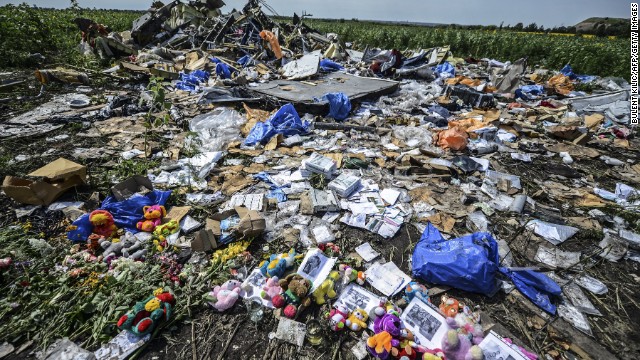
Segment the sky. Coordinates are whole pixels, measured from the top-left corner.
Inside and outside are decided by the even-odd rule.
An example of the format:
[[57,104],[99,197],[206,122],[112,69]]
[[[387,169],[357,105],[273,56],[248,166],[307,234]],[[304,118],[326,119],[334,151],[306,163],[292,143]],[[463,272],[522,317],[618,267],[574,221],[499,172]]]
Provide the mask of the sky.
[[[268,4],[281,15],[290,15],[294,12],[300,13],[304,10],[318,18],[324,18],[401,21],[472,25],[499,25],[502,21],[506,25],[514,25],[519,22],[526,24],[535,23],[546,27],[563,26],[570,26],[590,17],[630,17],[630,1],[626,0],[449,0],[403,0],[399,1],[387,0],[321,0],[268,0]],[[78,0],[80,7],[99,8],[131,9],[140,10],[147,9],[152,0]],[[51,7],[64,8],[69,6],[70,0],[0,0],[0,5],[26,3],[43,7]],[[230,11],[233,7],[240,9],[247,2],[243,0],[224,0],[228,4],[222,11]]]

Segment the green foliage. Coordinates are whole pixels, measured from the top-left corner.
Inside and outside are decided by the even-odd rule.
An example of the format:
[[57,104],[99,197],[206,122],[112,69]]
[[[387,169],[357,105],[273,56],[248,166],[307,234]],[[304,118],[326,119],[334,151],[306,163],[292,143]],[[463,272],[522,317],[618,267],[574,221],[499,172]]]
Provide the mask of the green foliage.
[[0,68],[17,67],[30,67],[36,65],[36,61],[30,58],[29,54],[40,53],[46,56],[49,63],[63,63],[82,66],[86,64],[86,59],[81,55],[78,45],[81,39],[81,32],[72,21],[75,17],[84,17],[106,25],[113,31],[119,31],[130,30],[133,20],[140,16],[142,12],[130,11],[83,9],[72,2],[70,9],[43,9],[23,4],[15,6],[11,4],[0,7]]
[[[498,59],[502,61],[514,61],[523,57],[528,57],[529,63],[540,65],[549,69],[559,69],[569,62],[577,73],[604,76],[617,76],[630,80],[630,43],[628,39],[590,38],[539,33],[521,33],[510,31],[465,30],[453,28],[439,28],[393,24],[383,24],[367,22],[341,22],[309,19],[306,24],[323,32],[334,32],[339,34],[341,39],[346,42],[353,42],[362,46],[368,45],[377,47],[406,49],[427,48],[446,45],[450,45],[454,56],[459,57],[473,56],[479,58],[486,57]],[[523,25],[519,23],[513,29],[522,29]],[[531,28],[536,24],[530,24]]]

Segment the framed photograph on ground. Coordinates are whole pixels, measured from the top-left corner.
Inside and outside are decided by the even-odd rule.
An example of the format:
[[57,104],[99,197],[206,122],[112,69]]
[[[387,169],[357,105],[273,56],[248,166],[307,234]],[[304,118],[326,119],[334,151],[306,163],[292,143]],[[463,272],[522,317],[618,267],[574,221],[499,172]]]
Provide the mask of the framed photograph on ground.
[[495,332],[491,331],[483,340],[479,345],[483,352],[485,360],[528,360],[527,358],[505,341],[497,334]]
[[334,306],[343,305],[351,312],[358,308],[362,308],[368,313],[380,304],[380,298],[374,294],[360,286],[356,284],[351,283],[341,292],[337,300],[335,301]]
[[330,258],[324,255],[321,250],[316,248],[308,251],[297,271],[297,273],[310,280],[314,284],[310,292],[313,292],[327,277],[331,271],[337,259],[335,258]]
[[448,326],[444,317],[436,309],[415,297],[414,297],[400,317],[407,329],[413,332],[414,336],[419,340],[419,344],[423,345],[429,348],[442,348],[442,341],[448,330]]
[[260,302],[264,306],[271,308],[275,308],[270,300],[264,299],[260,296],[263,288],[266,284],[267,279],[261,272],[259,268],[255,268],[247,277],[242,284],[242,290],[240,294],[242,298],[250,298],[255,300],[253,301]]

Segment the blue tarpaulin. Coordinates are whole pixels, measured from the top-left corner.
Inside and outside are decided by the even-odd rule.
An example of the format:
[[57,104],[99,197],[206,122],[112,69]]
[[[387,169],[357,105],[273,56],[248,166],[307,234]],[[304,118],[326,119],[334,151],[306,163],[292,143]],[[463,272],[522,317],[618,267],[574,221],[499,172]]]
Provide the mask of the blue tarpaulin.
[[455,75],[455,68],[449,62],[445,62],[431,69],[439,76],[437,77],[454,77]]
[[244,142],[244,145],[251,146],[259,143],[266,144],[274,135],[281,134],[288,136],[307,133],[309,130],[309,123],[301,120],[293,105],[289,103],[281,107],[277,112],[264,122],[258,122],[251,130]]
[[[99,209],[108,211],[113,216],[116,226],[120,229],[134,233],[140,232],[136,227],[137,222],[143,219],[143,206],[164,205],[172,191],[161,191],[155,190],[144,195],[135,195],[128,199],[122,201],[118,201],[113,197],[107,197],[103,202]],[[85,214],[72,223],[78,228],[67,233],[68,239],[74,242],[86,241],[88,237],[92,232],[92,226],[89,220],[89,214]]]
[[340,121],[344,120],[348,117],[352,107],[349,99],[347,95],[343,93],[339,92],[340,93],[329,93],[324,95],[322,99],[329,103],[329,112],[328,116]]
[[476,233],[447,241],[433,225],[429,223],[415,248],[412,258],[412,272],[414,276],[430,283],[447,285],[467,291],[489,295],[493,294],[497,289],[497,284],[495,276],[498,270],[499,255],[497,243],[490,233]]
[[322,59],[320,62],[320,67],[321,71],[326,72],[331,72],[335,71],[342,70],[345,68],[339,64],[328,59]]
[[196,70],[188,74],[181,72],[179,76],[181,80],[176,83],[176,88],[187,91],[196,91],[197,86],[202,82],[208,81],[210,75],[208,72],[201,70]]
[[234,69],[225,63],[218,59],[214,57],[209,58],[214,64],[215,62],[216,66],[215,71],[217,76],[222,79],[230,79],[231,77],[232,72],[235,72],[235,69]]
[[593,81],[597,78],[596,76],[588,75],[579,75],[574,73],[572,68],[569,63],[560,70],[562,74],[568,77],[573,80],[577,80],[581,82],[586,83]]
[[412,258],[412,275],[429,283],[447,285],[459,289],[491,296],[498,290],[496,275],[500,272],[512,281],[518,290],[538,306],[548,312],[554,314],[557,308],[551,302],[552,297],[561,295],[561,289],[556,283],[545,275],[531,270],[513,270],[503,267],[499,269],[499,256],[497,242],[490,233],[480,232],[449,240],[444,239],[439,231],[429,222],[426,228],[414,250]]
[[245,55],[237,60],[237,63],[243,66],[244,67],[252,65],[256,64],[255,63],[251,56],[247,55]]
[[500,272],[510,278],[519,291],[540,308],[552,314],[556,314],[556,307],[551,301],[551,297],[556,296],[560,296],[562,292],[560,286],[544,274],[529,270],[510,270],[506,268],[500,268]]

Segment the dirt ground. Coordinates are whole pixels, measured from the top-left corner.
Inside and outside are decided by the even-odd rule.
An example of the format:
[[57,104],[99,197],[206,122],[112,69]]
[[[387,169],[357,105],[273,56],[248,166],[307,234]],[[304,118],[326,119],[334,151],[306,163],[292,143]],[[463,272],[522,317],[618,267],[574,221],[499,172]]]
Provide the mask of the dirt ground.
[[[598,296],[585,292],[594,305],[603,313],[602,317],[589,316],[594,337],[587,337],[569,326],[563,326],[563,320],[544,315],[521,296],[500,292],[491,298],[451,289],[442,292],[478,307],[489,320],[486,325],[497,324],[519,343],[540,354],[550,354],[555,359],[570,358],[565,352],[578,337],[583,337],[598,351],[602,349],[620,359],[640,359],[640,265],[627,259],[614,264],[597,256],[602,232],[597,230],[580,230],[579,234],[557,247],[566,251],[582,251],[586,258],[577,268],[569,269],[571,273],[587,273],[608,285],[609,293]],[[352,332],[334,333],[325,329],[322,345],[311,346],[307,343],[301,349],[271,338],[278,322],[272,311],[266,310],[262,321],[256,324],[249,319],[243,303],[239,301],[234,308],[223,314],[204,308],[193,310],[191,318],[165,329],[161,336],[151,341],[139,358],[146,359],[340,359],[355,359],[350,350],[358,341],[358,335]],[[105,147],[108,142],[106,138],[80,136],[96,125],[71,118],[61,129],[39,136],[23,139],[1,140],[0,145],[0,177],[7,175],[21,176],[51,161],[53,156],[71,156],[75,148],[98,149]],[[572,206],[554,192],[547,189],[543,182],[550,180],[571,187],[581,186],[571,178],[558,175],[559,160],[536,159],[531,165],[514,161],[506,154],[497,154],[491,161],[495,168],[521,177],[528,194],[537,194],[535,200],[560,211],[545,216],[564,218],[585,216],[586,211]],[[357,245],[367,241],[387,260],[396,263],[406,274],[411,274],[411,254],[421,234],[415,226],[406,223],[395,237],[386,240],[363,230],[340,225],[341,238],[336,242],[347,256]],[[517,266],[540,266],[531,259],[537,247],[545,241],[524,230],[520,217],[495,214],[491,218],[496,238],[507,241]],[[89,201],[94,192],[107,193],[110,178],[135,169],[125,169],[113,160],[113,155],[97,154],[82,159],[89,169],[89,184],[66,194],[61,200]],[[603,187],[611,190],[620,179],[616,171],[596,159],[584,159],[573,166],[583,176],[591,176]],[[0,103],[0,123],[29,107],[37,106],[51,97],[49,93],[27,105],[14,101]],[[640,145],[636,139],[627,150],[603,146],[598,149],[612,157],[639,161],[637,149]],[[0,224],[4,226],[17,220],[13,210],[14,205],[6,196],[0,195]],[[297,320],[303,322],[313,319],[323,321],[329,306],[307,308],[298,315]],[[640,215],[604,208],[606,214],[623,216],[635,230],[640,228]],[[460,191],[452,188],[440,193],[453,206],[460,206]],[[264,251],[265,240],[253,241],[249,249],[255,259],[260,259]],[[462,235],[469,232],[464,218],[459,218],[450,236]],[[290,244],[278,239],[269,245],[269,253],[289,250]],[[47,143],[46,139],[63,134],[71,135],[67,141]],[[50,233],[63,230],[41,223],[42,230]],[[36,87],[31,83],[18,91],[32,94]],[[9,162],[17,155],[28,155],[28,161]],[[32,358],[33,353],[27,350],[13,358]],[[432,303],[439,305],[441,293],[432,296]],[[203,219],[212,209],[203,209],[199,216]],[[440,185],[427,184],[432,190],[443,189]],[[535,213],[539,219],[545,214]],[[53,92],[66,90],[53,88]]]

